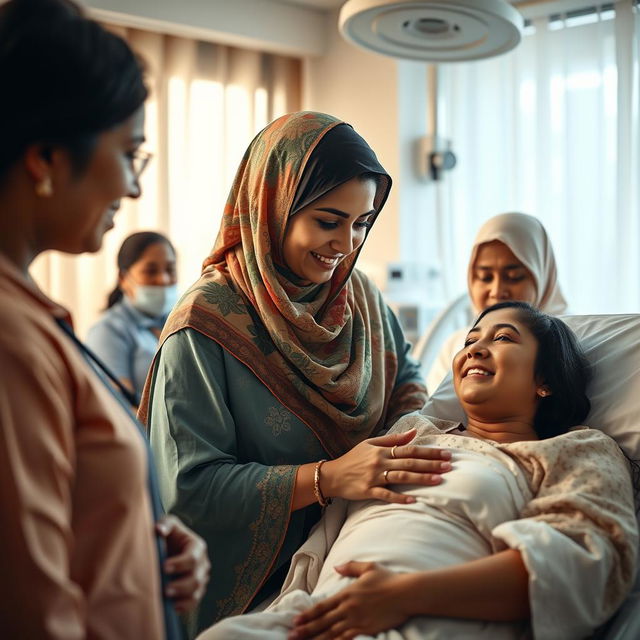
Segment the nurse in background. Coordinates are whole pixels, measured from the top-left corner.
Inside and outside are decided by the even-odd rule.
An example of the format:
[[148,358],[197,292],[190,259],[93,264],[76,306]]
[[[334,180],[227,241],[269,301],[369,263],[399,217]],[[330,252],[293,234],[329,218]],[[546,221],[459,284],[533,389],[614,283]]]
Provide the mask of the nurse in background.
[[135,233],[127,237],[120,247],[117,258],[118,282],[108,298],[107,309],[88,333],[86,343],[107,365],[125,387],[140,397],[150,365],[157,349],[159,336],[168,314],[177,300],[177,279],[175,250],[169,239],[160,233],[147,231]]
[[[558,282],[557,269],[553,248],[544,226],[536,217],[521,213],[503,213],[490,218],[479,229],[472,248],[468,268],[468,289],[473,315],[477,315],[494,304],[507,301],[519,301],[528,303],[549,315],[559,315],[566,312],[567,304]],[[443,345],[427,376],[427,388],[431,396],[451,369],[454,355],[463,347],[469,327],[464,327],[449,336]]]

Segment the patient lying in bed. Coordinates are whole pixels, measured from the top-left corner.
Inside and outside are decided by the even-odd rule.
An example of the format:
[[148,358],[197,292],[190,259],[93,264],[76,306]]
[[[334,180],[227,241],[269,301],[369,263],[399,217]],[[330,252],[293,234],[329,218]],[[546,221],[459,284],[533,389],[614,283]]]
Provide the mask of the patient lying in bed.
[[[392,504],[379,501],[335,502],[294,558],[281,594],[266,611],[227,619],[205,632],[200,638],[380,638],[520,638],[532,634],[537,638],[583,638],[606,620],[622,602],[635,575],[637,531],[628,463],[613,440],[597,430],[575,426],[585,418],[589,406],[584,392],[588,375],[575,341],[564,326],[525,307],[489,308],[470,332],[469,342],[453,362],[456,391],[468,416],[468,428],[461,431],[459,424],[417,415],[402,418],[393,429],[400,432],[417,427],[416,444],[450,448],[454,468],[438,486],[393,487],[417,498],[413,504]],[[354,561],[368,563],[337,572],[335,568]],[[563,363],[552,362],[561,352]],[[525,580],[517,581],[520,566]]]

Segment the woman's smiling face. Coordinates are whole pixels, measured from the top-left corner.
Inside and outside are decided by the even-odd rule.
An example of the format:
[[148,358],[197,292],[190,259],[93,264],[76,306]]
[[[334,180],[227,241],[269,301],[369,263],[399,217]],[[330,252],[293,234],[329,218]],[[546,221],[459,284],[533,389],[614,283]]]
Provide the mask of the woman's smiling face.
[[122,123],[98,135],[96,145],[86,166],[78,177],[74,171],[69,153],[61,148],[53,151],[50,163],[54,194],[39,201],[37,250],[53,249],[69,253],[96,252],[101,248],[104,234],[114,226],[114,216],[119,208],[121,199],[126,197],[137,198],[141,192],[134,166],[133,158],[144,139],[144,107],[140,107],[135,113]]
[[537,394],[541,381],[536,380],[535,367],[538,350],[537,340],[522,320],[517,309],[505,308],[487,313],[469,332],[464,346],[454,358],[453,366],[454,382],[456,393],[467,415],[473,414],[483,419],[500,421],[515,418],[533,422],[539,399]]
[[296,213],[290,218],[286,228],[283,250],[284,259],[287,267],[305,282],[319,284],[329,281],[338,264],[362,245],[375,216],[374,201],[376,193],[376,185],[373,179],[361,179],[356,177],[336,187]]

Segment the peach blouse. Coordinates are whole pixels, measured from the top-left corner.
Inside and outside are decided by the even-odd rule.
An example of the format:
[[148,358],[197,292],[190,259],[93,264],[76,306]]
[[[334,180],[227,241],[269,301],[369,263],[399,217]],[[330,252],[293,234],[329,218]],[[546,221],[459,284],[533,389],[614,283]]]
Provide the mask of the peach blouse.
[[57,325],[55,318],[69,319],[67,311],[50,300],[0,254],[0,558],[0,634],[7,638],[98,639],[154,639],[164,637],[160,580],[151,505],[147,485],[147,460],[144,442],[127,413]]

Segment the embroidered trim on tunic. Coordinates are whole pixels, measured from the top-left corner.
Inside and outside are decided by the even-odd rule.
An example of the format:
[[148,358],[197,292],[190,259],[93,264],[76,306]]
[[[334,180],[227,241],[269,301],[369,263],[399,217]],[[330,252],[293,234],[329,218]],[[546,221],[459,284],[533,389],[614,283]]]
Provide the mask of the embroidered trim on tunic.
[[261,499],[261,508],[257,518],[248,526],[252,536],[251,547],[244,561],[234,567],[235,582],[227,598],[216,601],[217,619],[241,613],[251,601],[267,576],[280,550],[288,527],[293,485],[298,467],[284,466],[274,466],[268,468],[264,476],[256,485],[256,489]]

